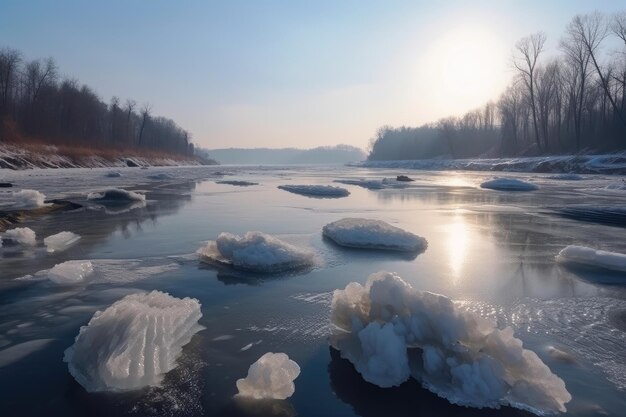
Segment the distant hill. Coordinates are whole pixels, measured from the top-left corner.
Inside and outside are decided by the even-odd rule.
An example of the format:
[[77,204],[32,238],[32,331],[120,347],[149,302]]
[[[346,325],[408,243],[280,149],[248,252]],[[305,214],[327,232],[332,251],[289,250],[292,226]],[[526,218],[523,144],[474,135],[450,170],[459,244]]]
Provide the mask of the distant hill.
[[350,162],[356,162],[365,160],[366,156],[365,152],[358,148],[346,145],[338,145],[331,147],[319,147],[311,149],[281,148],[282,149],[259,148],[243,149],[245,148],[235,148],[204,150],[201,151],[207,153],[213,159],[223,164],[254,164],[258,165],[305,164],[344,164]]

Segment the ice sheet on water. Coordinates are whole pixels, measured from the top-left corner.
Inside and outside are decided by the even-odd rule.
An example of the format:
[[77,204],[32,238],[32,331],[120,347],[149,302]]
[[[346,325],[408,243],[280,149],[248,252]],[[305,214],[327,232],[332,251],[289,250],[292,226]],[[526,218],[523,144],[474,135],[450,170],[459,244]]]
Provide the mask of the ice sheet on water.
[[585,178],[580,175],[571,173],[566,173],[562,174],[558,174],[545,177],[548,179],[558,180],[571,181],[575,181],[584,180]]
[[249,367],[247,377],[236,381],[239,396],[250,397],[256,399],[278,399],[283,400],[292,396],[295,390],[294,380],[300,375],[300,368],[296,362],[292,360],[284,353],[277,353],[267,352]]
[[230,233],[221,233],[215,241],[211,241],[197,251],[201,258],[211,261],[229,264],[236,268],[254,271],[264,272],[281,271],[300,268],[313,265],[314,257],[312,252],[297,247],[268,234],[256,231],[251,231],[242,236],[234,235]]
[[12,208],[20,209],[30,209],[44,207],[45,195],[37,190],[25,189],[20,191],[12,193],[12,197],[14,201]]
[[108,171],[104,176],[108,178],[118,178],[122,176],[123,175],[119,172],[115,171]]
[[105,310],[96,312],[86,327],[82,326],[73,346],[65,351],[64,361],[68,363],[69,372],[88,392],[133,390],[146,386],[159,385],[164,375],[175,367],[183,348],[200,328],[197,321],[202,317],[199,300],[188,298],[180,299],[158,291],[129,295],[116,302]]
[[80,236],[72,232],[64,231],[44,238],[44,242],[46,249],[49,253],[62,251],[66,249],[75,243],[80,239]]
[[347,196],[351,193],[344,188],[326,185],[280,185],[278,188],[289,192],[310,197],[327,198],[338,198]]
[[613,182],[605,187],[606,190],[622,191],[626,191],[626,181],[622,179],[622,181]]
[[168,180],[176,178],[167,173],[156,173],[154,174],[148,175],[147,178],[154,180]]
[[626,254],[604,251],[582,246],[570,245],[560,251],[556,258],[557,262],[564,264],[583,266],[591,268],[621,272],[626,272]]
[[127,204],[135,202],[145,202],[145,195],[135,192],[122,189],[111,188],[100,192],[89,193],[87,199],[95,201],[104,204],[116,205],[117,204]]
[[395,178],[384,178],[382,179],[342,179],[336,180],[333,182],[349,185],[353,185],[372,190],[376,190],[388,188],[405,188],[410,187],[410,183],[405,181],[399,181]]
[[426,239],[379,220],[356,218],[345,218],[325,225],[323,229],[323,235],[338,244],[344,246],[359,248],[392,250],[408,252],[424,251],[428,244]]
[[93,267],[90,261],[67,261],[56,265],[48,271],[47,275],[50,281],[60,284],[73,284],[82,282],[93,273]]
[[4,244],[11,242],[22,245],[29,246],[36,246],[36,233],[31,229],[27,227],[19,228],[20,227],[12,229],[6,231],[3,236],[3,240]]
[[480,184],[481,188],[505,191],[531,191],[536,190],[539,188],[537,185],[524,181],[518,179],[510,178],[494,178],[494,179],[486,181]]
[[470,312],[461,309],[450,299],[445,296],[416,290],[394,273],[379,272],[370,276],[365,286],[353,281],[343,290],[335,290],[331,307],[331,321],[335,328],[329,340],[332,346],[341,352],[341,356],[349,360],[366,381],[382,387],[398,386],[412,376],[426,388],[453,403],[467,406],[496,408],[507,405],[541,414],[566,411],[565,404],[572,399],[563,381],[548,368],[534,352],[523,348],[522,341],[514,337],[512,328],[498,329],[494,323]]

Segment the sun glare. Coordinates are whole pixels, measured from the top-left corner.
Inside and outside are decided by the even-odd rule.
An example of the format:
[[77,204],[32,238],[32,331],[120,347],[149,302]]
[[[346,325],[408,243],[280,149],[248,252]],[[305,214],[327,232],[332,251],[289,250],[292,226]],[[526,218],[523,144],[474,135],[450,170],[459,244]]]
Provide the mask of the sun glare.
[[467,227],[461,215],[457,215],[451,223],[446,226],[446,231],[448,236],[447,241],[447,246],[449,259],[448,262],[450,270],[452,274],[452,280],[454,284],[458,283],[460,281],[469,241]]

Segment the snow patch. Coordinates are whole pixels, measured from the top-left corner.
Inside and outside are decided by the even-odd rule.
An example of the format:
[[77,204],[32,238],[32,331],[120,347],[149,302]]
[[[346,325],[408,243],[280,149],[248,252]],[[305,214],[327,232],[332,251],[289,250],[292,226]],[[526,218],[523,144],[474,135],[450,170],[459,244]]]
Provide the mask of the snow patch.
[[294,380],[300,375],[300,368],[296,362],[292,360],[284,353],[277,353],[267,352],[249,367],[247,377],[236,381],[239,396],[250,397],[256,399],[276,399],[283,400],[292,396],[295,390]]
[[65,351],[64,361],[68,363],[70,373],[88,392],[133,390],[146,386],[159,385],[165,373],[176,367],[176,362],[182,351],[182,347],[188,343],[196,332],[202,328],[198,324],[201,315],[199,300],[188,298],[180,299],[158,291],[128,295],[113,304],[105,310],[96,312],[87,325],[82,327],[76,337],[74,345]]
[[80,236],[72,232],[64,231],[59,233],[49,236],[44,239],[44,243],[46,247],[47,252],[51,253],[56,252],[62,251],[66,249],[70,246],[77,242],[80,238]]
[[310,197],[333,198],[347,197],[351,193],[344,188],[326,185],[280,185],[278,188],[289,192]]
[[355,218],[345,218],[328,224],[323,227],[323,235],[338,244],[344,246],[359,248],[392,250],[409,252],[424,251],[427,247],[428,243],[426,239],[379,220]]
[[26,189],[19,191],[12,194],[15,201],[14,206],[16,208],[30,209],[44,207],[45,195],[37,190]]
[[50,281],[59,284],[73,284],[83,282],[87,277],[93,273],[93,267],[91,261],[67,261],[56,265],[48,271],[47,275]]
[[534,184],[520,180],[512,178],[497,178],[481,183],[481,188],[505,191],[531,191],[536,190],[540,187]]
[[221,233],[215,241],[211,241],[196,252],[203,258],[212,261],[228,264],[241,269],[264,272],[280,271],[299,268],[312,265],[315,257],[311,251],[301,249],[268,234],[256,231],[252,231],[240,236],[229,233]]
[[570,245],[560,251],[556,258],[557,262],[564,264],[575,265],[620,272],[626,272],[626,254],[604,251],[582,246]]
[[19,244],[27,246],[36,246],[36,236],[35,232],[31,229],[27,227],[22,228],[16,228],[8,230],[4,233],[3,238],[3,242],[10,241]]
[[332,346],[351,362],[366,381],[382,387],[398,386],[411,377],[421,382],[424,387],[453,403],[466,406],[496,408],[507,405],[540,414],[566,412],[565,404],[572,399],[563,381],[548,368],[534,352],[523,348],[522,341],[514,337],[512,328],[498,329],[494,323],[460,308],[446,296],[416,290],[394,273],[380,272],[370,276],[364,286],[356,282],[349,283],[345,289],[335,291],[331,307],[331,322],[335,327],[329,340]]

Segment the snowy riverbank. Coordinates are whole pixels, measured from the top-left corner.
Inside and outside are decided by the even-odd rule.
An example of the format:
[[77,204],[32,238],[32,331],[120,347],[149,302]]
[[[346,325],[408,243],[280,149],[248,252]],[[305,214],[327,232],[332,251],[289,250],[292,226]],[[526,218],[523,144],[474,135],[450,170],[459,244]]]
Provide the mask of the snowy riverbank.
[[16,170],[39,168],[86,168],[156,166],[183,166],[212,164],[193,157],[169,156],[164,154],[160,155],[140,155],[132,152],[126,153],[119,151],[95,151],[88,153],[83,150],[66,152],[60,151],[58,147],[45,145],[30,147],[23,147],[7,144],[0,144],[0,168]]
[[354,166],[376,168],[391,168],[425,170],[462,170],[485,171],[529,172],[548,173],[571,173],[594,174],[609,174],[626,175],[626,154],[607,154],[605,155],[569,155],[515,158],[481,159],[437,159],[413,160],[366,161],[350,165]]

